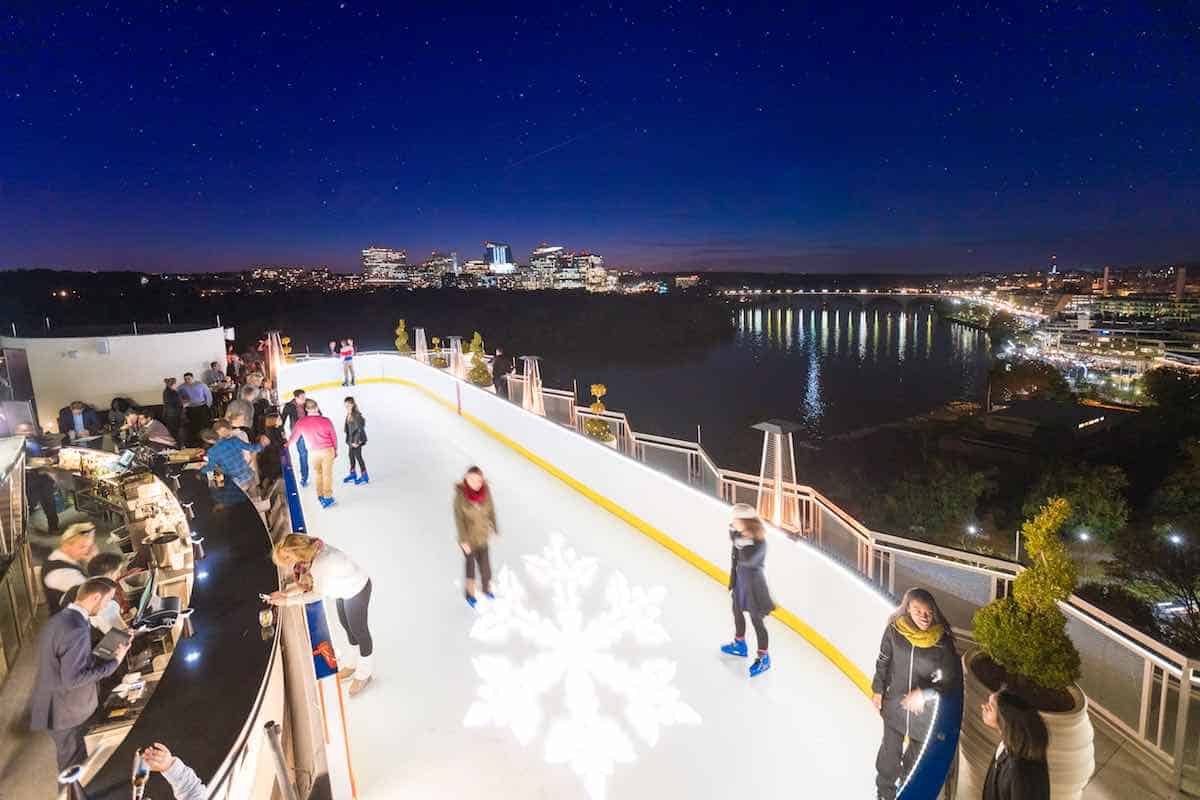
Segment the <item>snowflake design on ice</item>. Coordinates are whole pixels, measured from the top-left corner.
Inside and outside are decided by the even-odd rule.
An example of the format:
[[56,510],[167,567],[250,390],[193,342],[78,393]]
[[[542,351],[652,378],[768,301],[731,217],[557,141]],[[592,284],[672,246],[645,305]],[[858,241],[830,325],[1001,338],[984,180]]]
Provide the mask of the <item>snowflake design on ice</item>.
[[[701,723],[698,713],[682,700],[673,683],[677,665],[666,658],[651,658],[634,665],[610,652],[615,645],[632,642],[644,646],[664,645],[670,638],[659,620],[666,589],[633,587],[620,572],[612,572],[605,587],[603,611],[586,619],[582,600],[599,572],[595,558],[580,556],[556,533],[539,555],[524,556],[524,567],[531,581],[548,594],[553,614],[546,616],[530,606],[530,596],[516,572],[504,566],[494,582],[495,600],[483,606],[470,632],[472,638],[490,644],[503,644],[514,638],[533,646],[533,653],[518,664],[504,655],[479,655],[472,662],[480,680],[475,699],[464,718],[464,726],[510,728],[523,747],[534,740],[547,722],[543,753],[548,763],[567,764],[579,776],[592,800],[602,799],[616,764],[635,761],[634,741],[619,719],[602,706],[599,686],[619,699],[626,726],[648,746],[655,746],[664,726]],[[563,712],[546,721],[542,702],[560,683],[563,687]]]

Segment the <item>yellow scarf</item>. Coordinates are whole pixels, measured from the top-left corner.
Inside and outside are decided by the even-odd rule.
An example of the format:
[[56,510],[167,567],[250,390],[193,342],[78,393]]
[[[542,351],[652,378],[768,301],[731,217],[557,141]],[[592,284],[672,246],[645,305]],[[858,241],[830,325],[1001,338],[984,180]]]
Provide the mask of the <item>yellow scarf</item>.
[[906,615],[900,615],[893,624],[894,628],[909,641],[912,646],[920,648],[928,648],[936,646],[943,636],[944,630],[942,625],[938,624],[931,625],[927,630],[921,630],[912,623]]

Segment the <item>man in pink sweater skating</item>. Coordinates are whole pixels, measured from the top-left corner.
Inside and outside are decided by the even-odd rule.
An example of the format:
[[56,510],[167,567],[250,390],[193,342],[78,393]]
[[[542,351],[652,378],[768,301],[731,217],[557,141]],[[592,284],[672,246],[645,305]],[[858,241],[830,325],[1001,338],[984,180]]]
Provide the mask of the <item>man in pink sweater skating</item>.
[[320,503],[325,509],[334,504],[332,470],[337,454],[337,435],[332,422],[321,414],[318,404],[313,399],[307,399],[304,405],[306,416],[295,422],[288,440],[289,447],[302,436],[308,451],[311,468],[315,473],[316,489]]

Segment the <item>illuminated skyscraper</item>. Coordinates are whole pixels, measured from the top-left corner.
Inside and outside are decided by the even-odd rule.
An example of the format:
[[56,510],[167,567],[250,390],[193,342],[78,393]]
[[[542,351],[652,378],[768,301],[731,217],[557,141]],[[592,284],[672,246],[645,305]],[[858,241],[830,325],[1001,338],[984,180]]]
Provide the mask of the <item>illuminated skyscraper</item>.
[[508,243],[490,242],[485,242],[484,260],[493,273],[505,274],[513,272],[517,266],[512,257],[512,249]]
[[407,258],[407,251],[377,246],[372,246],[362,251],[362,267],[364,283],[376,285],[385,284],[403,284],[409,281]]

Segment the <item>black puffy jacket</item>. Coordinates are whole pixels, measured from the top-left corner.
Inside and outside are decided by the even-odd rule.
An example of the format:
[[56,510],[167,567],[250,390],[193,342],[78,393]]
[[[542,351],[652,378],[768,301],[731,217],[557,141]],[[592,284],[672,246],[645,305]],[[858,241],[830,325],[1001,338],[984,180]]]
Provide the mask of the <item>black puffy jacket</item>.
[[1001,752],[993,761],[986,775],[983,792],[983,800],[1049,800],[1050,796],[1048,769],[1046,762],[1013,758],[1006,752]]
[[[892,729],[906,734],[913,740],[924,741],[931,726],[938,693],[958,688],[962,681],[960,660],[952,637],[945,633],[934,647],[916,647],[890,623],[883,634],[872,687],[873,692],[883,696],[882,713],[885,724]],[[900,701],[910,690],[920,688],[924,691],[926,703],[922,714],[912,714],[901,708]]]

